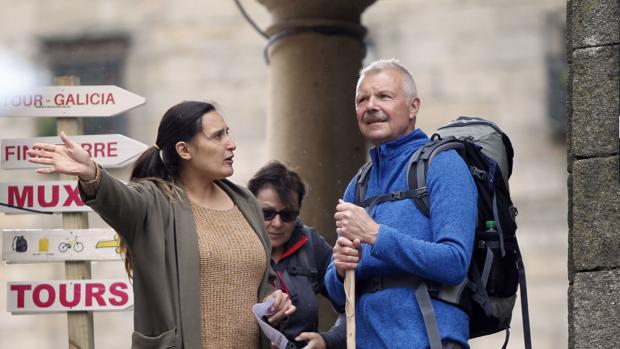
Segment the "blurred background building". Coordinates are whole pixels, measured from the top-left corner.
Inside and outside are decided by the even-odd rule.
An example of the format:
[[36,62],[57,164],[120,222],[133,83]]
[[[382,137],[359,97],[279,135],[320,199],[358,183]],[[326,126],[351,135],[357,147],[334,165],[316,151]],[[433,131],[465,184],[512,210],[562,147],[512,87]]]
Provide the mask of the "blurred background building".
[[[460,115],[484,116],[498,123],[511,138],[515,149],[515,169],[510,183],[513,199],[519,210],[518,232],[526,264],[533,341],[535,348],[559,348],[567,346],[567,207],[565,125],[565,34],[566,1],[555,0],[379,0],[363,12],[361,24],[367,28],[365,62],[380,58],[398,58],[415,76],[422,103],[417,125],[428,132]],[[120,133],[152,145],[160,117],[169,106],[184,100],[216,100],[237,141],[234,181],[244,185],[257,168],[269,160],[267,132],[269,66],[265,59],[266,41],[247,23],[234,2],[124,0],[72,1],[0,0],[0,93],[0,97],[16,86],[49,85],[57,75],[78,75],[82,84],[113,84],[145,97],[148,103],[117,117],[87,119],[84,133]],[[66,314],[13,316],[6,311],[6,282],[13,281],[63,279],[63,265],[48,264],[0,265],[0,348],[67,348]],[[95,342],[97,348],[129,348],[133,325],[131,312],[95,313]],[[54,119],[0,118],[0,138],[23,138],[55,134]],[[61,228],[61,216],[0,215],[0,228]],[[255,0],[242,0],[245,10],[262,29],[272,24],[269,12]],[[92,263],[94,279],[125,277],[121,262]],[[49,180],[30,171],[0,171],[0,181]],[[509,348],[523,348],[520,311],[516,309]],[[470,341],[472,348],[499,347],[503,341],[503,333]],[[93,214],[90,227],[106,226]],[[128,169],[112,171],[120,178],[127,179]],[[324,207],[324,214],[331,217],[334,207]],[[304,168],[301,175],[310,176],[311,169]],[[332,238],[334,232],[322,232]]]

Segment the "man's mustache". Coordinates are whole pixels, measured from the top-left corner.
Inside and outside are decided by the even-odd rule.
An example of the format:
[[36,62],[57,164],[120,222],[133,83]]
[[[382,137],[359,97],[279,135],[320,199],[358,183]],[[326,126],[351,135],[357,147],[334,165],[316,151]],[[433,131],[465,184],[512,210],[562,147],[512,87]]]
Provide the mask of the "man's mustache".
[[363,117],[363,121],[366,123],[383,122],[388,120],[388,117],[384,112],[380,111],[374,111],[372,112],[365,112],[364,116]]

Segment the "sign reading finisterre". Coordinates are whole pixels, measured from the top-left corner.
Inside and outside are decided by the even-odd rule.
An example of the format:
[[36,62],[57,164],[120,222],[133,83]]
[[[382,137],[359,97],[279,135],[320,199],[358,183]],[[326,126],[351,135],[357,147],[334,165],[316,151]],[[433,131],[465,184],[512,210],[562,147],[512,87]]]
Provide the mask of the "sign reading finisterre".
[[116,115],[145,103],[145,98],[113,85],[96,85],[92,86],[47,86],[6,96],[0,98],[0,116],[30,117],[74,117],[107,116]]
[[[105,167],[121,167],[126,165],[133,160],[145,150],[147,146],[137,141],[122,135],[114,134],[107,135],[95,135],[71,136],[71,140],[81,145],[88,153],[91,158],[99,164]],[[40,137],[38,138],[10,139],[4,139],[0,140],[0,167],[3,169],[20,169],[41,167],[42,165],[35,164],[28,161],[27,150],[31,149],[33,144],[38,143],[62,144],[59,137]]]

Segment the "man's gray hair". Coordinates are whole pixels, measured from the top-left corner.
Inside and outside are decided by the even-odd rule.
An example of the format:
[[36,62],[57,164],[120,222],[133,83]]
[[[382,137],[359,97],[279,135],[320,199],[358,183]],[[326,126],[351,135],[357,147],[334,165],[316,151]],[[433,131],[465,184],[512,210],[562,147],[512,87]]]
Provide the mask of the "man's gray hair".
[[403,78],[402,86],[408,99],[417,96],[417,90],[415,81],[409,71],[396,59],[380,59],[372,63],[360,70],[359,77],[356,88],[358,92],[361,80],[370,74],[392,69],[399,72]]

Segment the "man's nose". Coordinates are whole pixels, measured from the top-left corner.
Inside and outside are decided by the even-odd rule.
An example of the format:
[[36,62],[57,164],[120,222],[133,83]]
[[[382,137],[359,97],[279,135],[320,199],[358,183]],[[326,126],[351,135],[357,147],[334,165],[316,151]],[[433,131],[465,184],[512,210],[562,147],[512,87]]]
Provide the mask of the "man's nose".
[[377,98],[373,96],[368,97],[367,108],[369,110],[377,110],[378,106],[377,102]]

